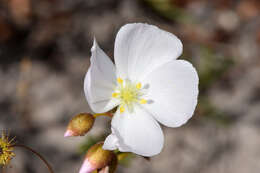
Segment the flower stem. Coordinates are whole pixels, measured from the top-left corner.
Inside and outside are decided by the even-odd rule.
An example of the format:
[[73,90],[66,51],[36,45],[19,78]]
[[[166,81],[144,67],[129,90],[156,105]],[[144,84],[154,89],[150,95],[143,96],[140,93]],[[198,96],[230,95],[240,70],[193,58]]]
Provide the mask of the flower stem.
[[25,145],[19,144],[15,144],[11,146],[14,147],[18,147],[23,148],[30,151],[34,154],[41,160],[42,160],[47,167],[50,173],[54,173],[53,169],[52,168],[45,158],[40,154],[36,151],[29,147]]
[[95,118],[99,116],[106,116],[112,118],[113,116],[113,114],[108,112],[106,113],[98,113],[93,115],[94,117]]

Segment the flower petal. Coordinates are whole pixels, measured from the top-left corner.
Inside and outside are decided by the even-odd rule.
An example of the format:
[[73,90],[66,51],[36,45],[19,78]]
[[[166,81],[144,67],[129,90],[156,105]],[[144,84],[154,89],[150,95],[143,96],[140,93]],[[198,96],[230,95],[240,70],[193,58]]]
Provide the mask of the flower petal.
[[117,146],[118,140],[115,134],[113,133],[111,133],[106,139],[104,143],[103,148],[107,150],[113,150],[117,149],[116,144]]
[[113,118],[112,123],[112,134],[108,136],[103,147],[105,149],[112,149],[117,148],[123,152],[132,152],[144,156],[152,156],[157,154],[161,152],[163,146],[164,140],[163,133],[160,126],[148,112],[136,105],[133,113],[126,111],[124,113],[120,113],[120,111],[117,111]]
[[112,62],[109,58],[99,47],[95,39],[94,40],[93,46],[91,49],[92,55],[90,60],[91,64],[87,73],[85,77],[84,84],[84,89],[86,97],[87,100],[92,110],[97,113],[107,112],[109,110],[113,108],[118,104],[115,99],[111,99],[113,91],[116,86],[116,77],[115,68]]
[[183,60],[174,60],[164,65],[150,73],[144,81],[145,84],[148,85],[147,99],[151,99],[150,103],[143,105],[145,109],[153,115],[158,121],[167,126],[172,127],[177,127],[187,122],[187,120],[191,118],[194,112],[195,108],[197,104],[198,90],[198,76],[196,71],[192,65],[188,62]]
[[182,52],[182,44],[180,40],[174,35],[168,32],[162,30],[155,26],[141,23],[134,24],[128,24],[122,27],[119,31],[116,37],[114,54],[115,62],[117,69],[117,75],[123,78],[128,78],[132,80],[141,80],[148,74],[159,66],[177,58]]

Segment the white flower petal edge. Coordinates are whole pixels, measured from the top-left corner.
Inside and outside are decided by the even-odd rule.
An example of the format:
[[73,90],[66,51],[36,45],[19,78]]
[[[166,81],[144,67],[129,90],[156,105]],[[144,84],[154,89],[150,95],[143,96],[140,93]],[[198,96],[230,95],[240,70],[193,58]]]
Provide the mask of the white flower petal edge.
[[151,73],[144,79],[144,83],[149,85],[149,87],[146,98],[151,99],[151,103],[142,105],[149,112],[161,123],[167,126],[172,127],[177,127],[182,125],[188,121],[192,116],[194,112],[195,108],[197,104],[198,90],[198,83],[199,81],[197,73],[193,66],[189,62],[182,60],[175,60],[166,64],[155,70]]
[[99,47],[95,39],[93,45],[91,49],[91,53],[92,53],[90,61],[91,61],[91,64],[87,73],[85,77],[84,84],[84,90],[86,98],[92,110],[97,113],[101,113],[106,112],[118,105],[118,101],[117,103],[116,100],[111,100],[112,94],[114,89],[116,85],[116,75],[115,68],[113,63],[109,58]]
[[105,149],[112,150],[117,148],[121,151],[126,152],[133,152],[140,155],[145,156],[152,156],[156,155],[161,152],[163,146],[164,140],[163,133],[160,126],[152,116],[146,111],[137,105],[135,108],[133,114],[126,111],[124,113],[120,113],[120,111],[117,111],[113,118],[112,123],[112,134],[109,135],[105,141],[103,148]]
[[155,26],[146,24],[138,23],[123,25],[116,36],[114,54],[115,62],[117,70],[117,75],[123,78],[127,78],[133,81],[138,80],[142,80],[145,76],[158,67],[170,61],[178,58],[182,52],[182,44],[180,40],[174,35],[168,32],[162,30]]

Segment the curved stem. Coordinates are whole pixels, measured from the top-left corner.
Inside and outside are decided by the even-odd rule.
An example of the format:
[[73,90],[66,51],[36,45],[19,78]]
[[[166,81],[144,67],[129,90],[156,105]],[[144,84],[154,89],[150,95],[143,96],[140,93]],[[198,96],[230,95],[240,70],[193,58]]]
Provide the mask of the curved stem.
[[36,151],[29,147],[25,145],[19,144],[15,144],[11,146],[14,147],[18,147],[23,148],[30,151],[38,157],[41,159],[39,160],[42,160],[47,167],[50,173],[54,173],[53,169],[52,168],[45,158],[40,154]]

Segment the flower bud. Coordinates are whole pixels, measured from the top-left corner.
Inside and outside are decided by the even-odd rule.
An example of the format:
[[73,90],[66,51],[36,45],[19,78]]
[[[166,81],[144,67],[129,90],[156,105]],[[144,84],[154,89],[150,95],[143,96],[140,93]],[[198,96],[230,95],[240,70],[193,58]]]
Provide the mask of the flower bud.
[[86,113],[80,113],[72,118],[69,123],[66,131],[64,135],[64,137],[77,136],[84,136],[92,127],[94,123],[95,119],[92,114]]
[[[89,149],[85,157],[85,159],[79,173],[90,173],[93,171],[104,168],[111,165],[111,166],[111,170],[115,170],[117,163],[117,159],[115,162],[116,157],[114,153],[113,152],[108,150],[105,150],[101,147],[103,146],[103,142],[93,145],[90,149]],[[106,168],[109,170],[110,168]]]
[[118,160],[116,154],[113,154],[112,158],[109,164],[107,164],[109,165],[103,168],[99,171],[97,172],[100,173],[114,173],[116,170],[118,164]]

